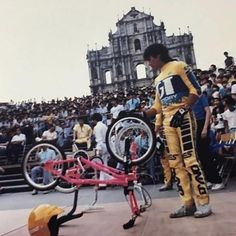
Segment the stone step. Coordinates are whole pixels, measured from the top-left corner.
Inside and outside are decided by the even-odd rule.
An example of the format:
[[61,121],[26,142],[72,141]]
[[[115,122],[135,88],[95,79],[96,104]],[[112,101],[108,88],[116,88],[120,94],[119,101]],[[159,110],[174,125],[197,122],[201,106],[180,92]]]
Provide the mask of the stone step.
[[14,186],[27,185],[27,183],[24,178],[19,178],[21,179],[15,179],[1,180],[0,182],[0,186],[4,187],[9,186]]
[[23,174],[21,173],[17,173],[15,174],[6,174],[0,175],[0,181],[6,180],[10,180],[23,178]]
[[32,186],[31,188],[30,186],[26,184],[21,184],[23,185],[6,186],[2,187],[0,191],[2,193],[11,193],[31,191],[32,190]]

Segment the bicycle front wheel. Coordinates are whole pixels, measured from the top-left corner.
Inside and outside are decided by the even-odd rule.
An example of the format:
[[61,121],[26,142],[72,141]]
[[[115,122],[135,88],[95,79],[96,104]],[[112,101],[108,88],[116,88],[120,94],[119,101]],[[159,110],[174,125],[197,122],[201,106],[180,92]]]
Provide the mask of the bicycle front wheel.
[[137,165],[145,162],[152,156],[155,151],[156,145],[156,136],[154,130],[148,122],[142,116],[132,114],[132,116],[124,116],[120,118],[110,125],[106,134],[106,141],[107,147],[109,154],[119,162],[124,163],[128,162],[134,164],[132,165]]
[[[30,186],[37,190],[42,191],[53,189],[57,185],[60,178],[60,175],[64,175],[67,167],[66,163],[61,163],[60,160],[66,160],[64,152],[54,145],[46,142],[40,142],[31,148],[24,157],[22,165],[23,173],[25,179]],[[56,174],[52,174],[49,170],[47,172],[39,160],[43,158],[47,158],[49,157],[55,161],[52,167]]]

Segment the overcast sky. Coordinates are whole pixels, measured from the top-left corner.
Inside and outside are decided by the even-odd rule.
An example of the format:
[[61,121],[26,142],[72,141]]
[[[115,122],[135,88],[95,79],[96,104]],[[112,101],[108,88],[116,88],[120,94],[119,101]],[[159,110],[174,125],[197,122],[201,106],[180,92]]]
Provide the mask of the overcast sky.
[[103,46],[108,46],[108,34],[110,30],[116,31],[116,22],[134,6],[137,10],[152,14],[154,18],[154,23],[158,25],[163,21],[167,31],[167,35],[178,34],[180,27],[182,33],[187,32],[188,25],[194,37],[194,45],[198,68],[207,69],[212,62],[221,68],[224,60],[223,52],[227,51],[236,59],[236,0],[230,0],[116,0],[27,0],[0,0],[0,102],[28,100],[36,98],[37,100],[46,99],[80,96],[90,94],[88,68],[86,58],[86,49],[95,49],[95,43],[98,50]]

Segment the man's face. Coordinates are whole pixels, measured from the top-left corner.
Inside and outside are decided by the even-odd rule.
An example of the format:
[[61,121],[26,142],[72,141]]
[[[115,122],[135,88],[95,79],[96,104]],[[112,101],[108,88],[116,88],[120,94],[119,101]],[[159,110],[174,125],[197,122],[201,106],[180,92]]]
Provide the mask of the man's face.
[[216,80],[217,85],[218,83],[222,83],[222,77],[217,77]]
[[79,121],[79,125],[82,126],[83,126],[84,122],[81,118]]
[[214,98],[213,100],[213,104],[216,106],[218,106],[220,103],[220,99],[218,98]]
[[213,72],[215,71],[215,68],[212,66],[210,66],[209,70]]
[[16,134],[19,135],[21,134],[21,131],[18,127],[16,130]]
[[99,121],[93,120],[92,119],[92,124],[95,126],[98,122]]
[[55,131],[55,127],[54,126],[50,128],[50,131],[51,133]]
[[114,100],[111,101],[112,106],[116,106],[117,104],[118,103]]
[[161,63],[159,54],[157,57],[153,57],[151,56],[148,61],[149,66],[153,69],[154,73],[155,72],[161,68]]

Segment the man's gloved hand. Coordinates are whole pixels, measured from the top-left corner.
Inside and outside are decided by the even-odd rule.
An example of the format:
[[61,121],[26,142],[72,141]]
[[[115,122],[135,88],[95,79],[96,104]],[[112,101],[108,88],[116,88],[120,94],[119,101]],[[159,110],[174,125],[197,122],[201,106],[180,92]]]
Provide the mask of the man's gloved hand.
[[158,135],[156,141],[156,147],[157,153],[162,159],[165,149],[164,142],[162,138]]
[[172,117],[170,121],[170,126],[176,128],[181,126],[183,122],[184,116],[188,111],[188,110],[184,108],[180,108]]

